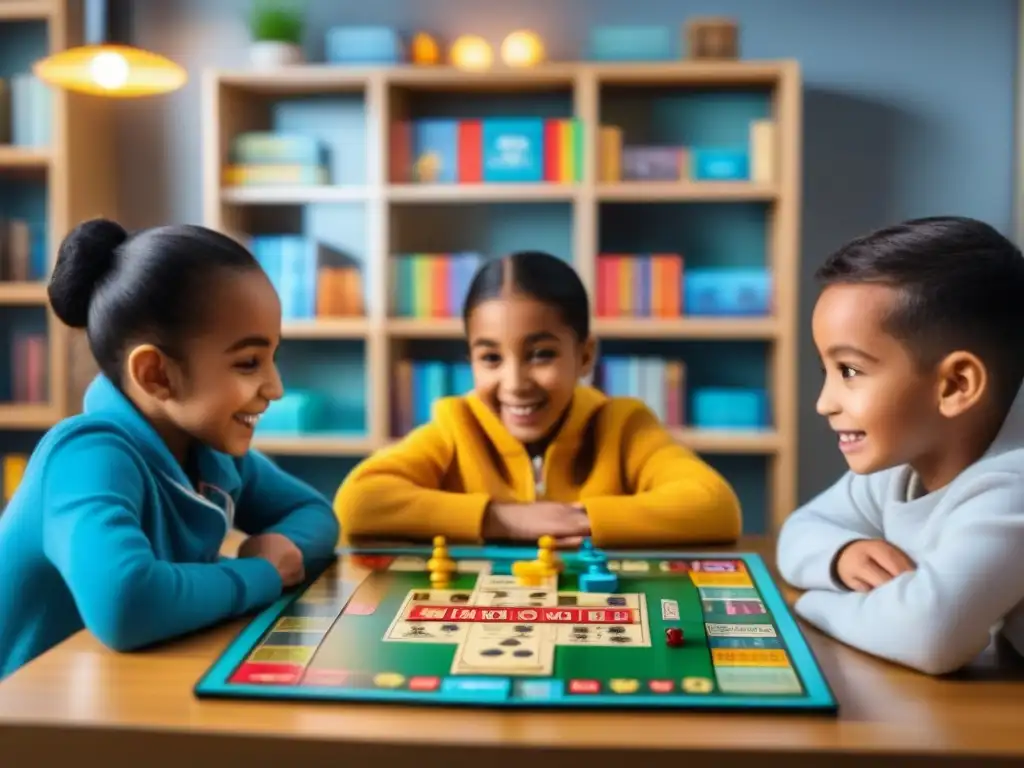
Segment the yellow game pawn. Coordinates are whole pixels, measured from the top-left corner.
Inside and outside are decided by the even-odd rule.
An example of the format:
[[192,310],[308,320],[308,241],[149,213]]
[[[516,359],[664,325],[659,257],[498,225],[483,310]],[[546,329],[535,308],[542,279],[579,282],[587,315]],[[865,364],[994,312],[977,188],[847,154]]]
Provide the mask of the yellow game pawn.
[[441,536],[436,536],[433,541],[434,547],[431,558],[427,564],[430,574],[431,585],[435,588],[440,589],[446,588],[450,583],[452,574],[456,569],[456,563],[451,559],[447,547],[445,537]]

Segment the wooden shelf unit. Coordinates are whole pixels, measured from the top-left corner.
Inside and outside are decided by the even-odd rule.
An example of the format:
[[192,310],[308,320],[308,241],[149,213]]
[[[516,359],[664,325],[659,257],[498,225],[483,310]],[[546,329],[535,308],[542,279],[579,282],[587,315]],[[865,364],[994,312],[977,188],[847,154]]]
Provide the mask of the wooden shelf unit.
[[[46,186],[46,233],[48,242],[47,267],[52,269],[61,239],[79,221],[96,216],[114,216],[116,207],[114,137],[111,111],[104,100],[51,88],[53,102],[50,146],[42,147],[0,146],[0,178],[21,179],[43,179]],[[35,307],[46,308],[48,349],[47,372],[49,399],[46,403],[0,403],[0,430],[41,431],[80,409],[81,394],[94,368],[83,334],[70,332],[49,309],[45,279],[37,282],[0,282],[0,307]],[[0,35],[8,24],[28,22],[46,24],[47,48],[38,52],[39,58],[82,43],[84,27],[84,3],[80,0],[0,0]],[[77,366],[84,372],[76,377],[70,371]]]
[[[767,210],[767,264],[773,275],[775,315],[765,318],[594,319],[598,339],[703,340],[751,340],[769,344],[768,381],[775,428],[761,433],[690,429],[675,430],[679,440],[702,453],[762,455],[768,460],[768,529],[776,529],[796,504],[797,434],[797,366],[802,96],[799,66],[793,61],[674,62],[650,64],[563,63],[526,70],[495,69],[481,74],[445,67],[352,68],[306,65],[266,73],[207,71],[203,83],[203,183],[205,224],[246,240],[251,206],[358,201],[366,207],[368,255],[366,265],[368,316],[363,320],[285,325],[287,338],[364,338],[368,433],[365,439],[318,437],[260,438],[258,446],[278,455],[360,456],[389,444],[391,365],[393,347],[413,339],[461,339],[460,318],[427,319],[389,318],[388,260],[392,254],[391,223],[394,205],[523,202],[569,203],[572,208],[573,263],[593,296],[595,288],[599,203],[763,202]],[[541,93],[547,90],[571,91],[574,115],[583,124],[585,148],[581,182],[572,184],[389,184],[387,152],[391,122],[404,116],[404,95],[432,90],[478,94]],[[771,91],[771,112],[777,126],[776,177],[773,182],[630,182],[598,184],[596,138],[600,120],[599,89],[608,84],[694,88],[761,88]],[[232,136],[242,131],[267,129],[272,98],[361,93],[365,101],[367,170],[365,182],[355,187],[222,189],[221,179]]]

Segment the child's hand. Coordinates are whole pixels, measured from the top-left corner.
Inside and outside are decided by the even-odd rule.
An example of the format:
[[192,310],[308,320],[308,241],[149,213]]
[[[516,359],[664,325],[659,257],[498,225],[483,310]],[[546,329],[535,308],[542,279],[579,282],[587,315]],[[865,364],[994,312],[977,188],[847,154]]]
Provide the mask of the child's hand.
[[285,588],[294,586],[302,582],[305,578],[304,563],[302,553],[292,541],[283,535],[274,533],[251,536],[239,547],[238,557],[243,558],[259,557],[268,561],[277,569]]
[[525,540],[535,541],[543,535],[551,535],[555,540],[557,546],[564,547],[578,546],[583,537],[591,535],[589,519],[581,507],[555,502],[537,502],[522,504],[490,504],[485,514],[482,535],[486,539]]
[[855,541],[842,551],[836,564],[836,572],[842,582],[851,590],[865,592],[882,585],[902,573],[914,570],[916,566],[903,551],[885,541],[878,539]]

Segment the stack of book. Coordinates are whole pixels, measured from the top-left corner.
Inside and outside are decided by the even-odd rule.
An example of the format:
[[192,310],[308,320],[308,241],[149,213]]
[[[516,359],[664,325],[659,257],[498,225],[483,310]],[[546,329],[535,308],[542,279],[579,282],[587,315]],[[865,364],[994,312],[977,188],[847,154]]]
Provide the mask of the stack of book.
[[326,145],[314,137],[301,134],[255,131],[238,134],[231,142],[229,164],[223,169],[223,184],[230,186],[322,185],[330,183],[328,152]]

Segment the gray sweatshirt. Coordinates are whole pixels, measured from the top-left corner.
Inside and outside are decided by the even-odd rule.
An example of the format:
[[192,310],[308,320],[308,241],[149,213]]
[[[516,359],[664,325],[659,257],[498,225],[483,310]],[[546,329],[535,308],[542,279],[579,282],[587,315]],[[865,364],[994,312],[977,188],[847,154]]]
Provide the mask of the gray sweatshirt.
[[[1024,396],[1019,392],[1000,432],[985,455],[944,488],[919,496],[916,474],[906,465],[867,475],[845,474],[839,481],[790,515],[779,534],[777,565],[785,581],[805,591],[794,607],[799,616],[842,642],[872,654],[929,674],[945,674],[964,666],[987,646],[993,629],[1000,631],[1018,653],[1024,653]],[[853,540],[880,537],[905,551],[918,567],[867,593],[851,592],[833,578],[833,561],[840,548]]]

